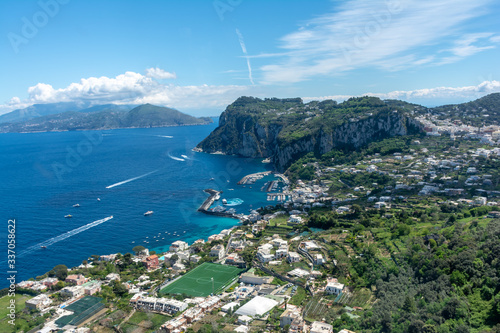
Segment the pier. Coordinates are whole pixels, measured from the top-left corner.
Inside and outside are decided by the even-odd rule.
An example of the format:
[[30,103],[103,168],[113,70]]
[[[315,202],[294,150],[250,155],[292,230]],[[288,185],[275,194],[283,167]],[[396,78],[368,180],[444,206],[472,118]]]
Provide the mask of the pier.
[[248,175],[244,176],[237,184],[240,185],[250,184],[254,184],[256,180],[260,179],[272,173],[271,171],[264,171],[266,172],[261,172]]
[[202,204],[198,209],[198,211],[208,215],[212,215],[216,216],[227,217],[238,219],[239,219],[239,217],[232,213],[224,212],[216,212],[209,210],[210,206],[215,202],[213,201],[219,200],[221,192],[223,191],[219,191],[212,189],[205,189],[204,192],[209,194],[210,195]]

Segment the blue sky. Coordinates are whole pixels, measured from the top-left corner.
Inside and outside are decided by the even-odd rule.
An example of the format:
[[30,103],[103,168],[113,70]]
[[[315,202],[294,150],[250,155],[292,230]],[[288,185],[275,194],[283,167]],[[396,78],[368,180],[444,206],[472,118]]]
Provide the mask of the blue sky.
[[381,1],[207,0],[164,1],[90,0],[50,0],[30,1],[2,0],[0,4],[0,62],[2,77],[0,89],[0,114],[36,103],[50,103],[62,101],[131,104],[149,103],[174,107],[192,114],[216,114],[240,95],[264,97],[301,97],[306,100],[331,98],[337,100],[368,94],[386,98],[397,98],[430,106],[471,100],[492,92],[500,92],[500,23],[500,4],[493,0],[388,0]]

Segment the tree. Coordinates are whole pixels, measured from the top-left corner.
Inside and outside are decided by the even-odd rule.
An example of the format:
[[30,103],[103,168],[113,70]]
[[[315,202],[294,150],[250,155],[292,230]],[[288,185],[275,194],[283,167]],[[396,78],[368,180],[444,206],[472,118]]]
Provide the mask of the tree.
[[136,246],[132,249],[135,253],[137,255],[141,252],[145,250],[146,248],[143,246],[139,245],[137,246]]

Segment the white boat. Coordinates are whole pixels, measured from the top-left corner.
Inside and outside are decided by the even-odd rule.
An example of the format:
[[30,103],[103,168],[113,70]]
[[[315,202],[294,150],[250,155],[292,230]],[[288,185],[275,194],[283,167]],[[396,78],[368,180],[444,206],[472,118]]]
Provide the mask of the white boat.
[[97,201],[100,201],[100,198],[97,198]]
[[66,218],[72,218],[72,215],[70,214],[63,216]]
[[144,213],[144,216],[148,216],[153,214],[153,211],[146,211],[148,212]]
[[227,204],[227,200],[226,199],[222,199],[222,202],[225,206]]
[[76,203],[78,204],[73,205],[73,207],[80,207],[80,204]]

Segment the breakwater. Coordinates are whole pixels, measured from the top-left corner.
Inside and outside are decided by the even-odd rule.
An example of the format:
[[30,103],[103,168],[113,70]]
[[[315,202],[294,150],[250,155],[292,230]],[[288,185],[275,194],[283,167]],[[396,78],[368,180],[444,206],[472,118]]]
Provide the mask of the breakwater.
[[216,216],[227,217],[238,219],[239,219],[239,217],[232,213],[227,212],[223,211],[213,211],[209,209],[210,207],[214,202],[215,201],[220,199],[220,194],[223,192],[212,189],[205,189],[204,192],[209,194],[210,195],[202,204],[198,209],[198,211],[208,215],[212,215]]

